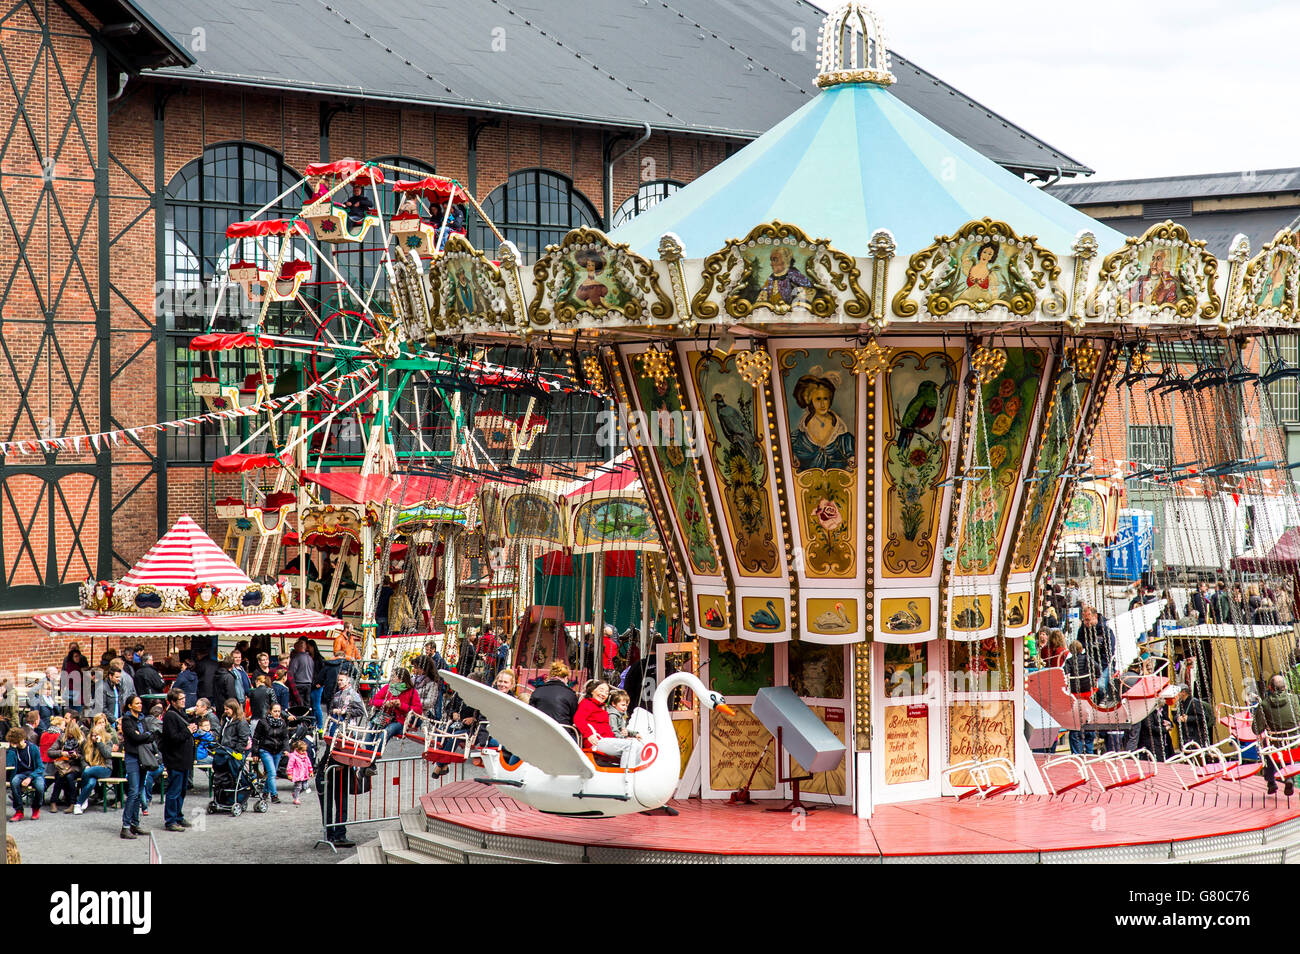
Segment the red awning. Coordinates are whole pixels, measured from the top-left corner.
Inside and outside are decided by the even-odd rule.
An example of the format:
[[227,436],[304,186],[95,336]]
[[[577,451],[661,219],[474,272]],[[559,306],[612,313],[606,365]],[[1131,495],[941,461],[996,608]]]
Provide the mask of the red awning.
[[305,170],[305,177],[327,177],[341,179],[345,178],[358,170],[362,170],[350,181],[354,184],[369,185],[373,182],[382,185],[385,180],[382,170],[375,168],[368,168],[366,163],[350,158],[335,161],[309,164]]
[[218,634],[228,636],[278,635],[303,634],[341,629],[344,624],[338,619],[313,610],[286,608],[278,611],[205,615],[111,615],[82,610],[35,615],[32,622],[51,634],[65,637],[92,636],[140,637],[169,635],[190,637],[207,634]]
[[279,459],[273,455],[263,454],[247,454],[237,453],[218,458],[213,463],[212,468],[215,473],[240,473],[255,469],[276,466],[280,463]]
[[1291,527],[1286,529],[1272,546],[1265,551],[1255,550],[1233,558],[1231,563],[1232,569],[1254,572],[1300,572],[1300,528]]
[[307,235],[306,225],[300,221],[287,219],[259,219],[233,222],[227,227],[226,237],[230,239],[258,237],[273,235],[285,235],[292,231]]
[[423,179],[414,181],[398,181],[394,183],[393,188],[395,192],[421,194],[428,202],[445,203],[450,196],[454,204],[463,204],[467,201],[464,192],[450,180],[434,176],[430,176]]
[[450,479],[428,476],[389,477],[345,472],[323,473],[303,472],[303,480],[340,494],[357,503],[381,504],[389,501],[399,508],[426,502],[454,507],[463,507],[471,501],[477,492],[479,481],[461,478]]
[[264,337],[258,337],[245,333],[206,333],[193,338],[188,346],[191,351],[218,351],[256,347],[267,348],[274,347],[274,342]]

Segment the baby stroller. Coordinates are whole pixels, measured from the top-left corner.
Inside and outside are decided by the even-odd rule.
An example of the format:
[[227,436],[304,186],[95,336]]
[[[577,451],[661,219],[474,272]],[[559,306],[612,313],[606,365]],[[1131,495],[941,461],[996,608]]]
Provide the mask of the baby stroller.
[[224,812],[236,817],[243,813],[247,801],[251,798],[255,799],[253,810],[259,813],[266,813],[269,809],[269,797],[263,780],[258,773],[259,761],[252,757],[251,751],[237,753],[220,743],[214,743],[214,753],[226,754],[229,758],[217,766],[215,758],[212,779],[213,798],[207,807],[208,815]]
[[315,718],[310,706],[291,706],[287,712],[291,718],[289,734],[285,749],[286,752],[292,751],[298,741],[307,741],[308,757],[314,766],[317,756],[316,743],[317,735]]

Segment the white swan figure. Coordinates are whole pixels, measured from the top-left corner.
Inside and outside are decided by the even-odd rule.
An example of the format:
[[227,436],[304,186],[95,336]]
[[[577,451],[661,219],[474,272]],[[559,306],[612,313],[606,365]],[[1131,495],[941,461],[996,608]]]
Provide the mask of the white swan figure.
[[643,732],[638,752],[627,769],[598,766],[581,750],[569,732],[538,710],[510,696],[447,670],[438,673],[468,705],[478,709],[488,721],[490,735],[519,760],[511,763],[501,750],[484,749],[483,761],[489,777],[478,781],[499,786],[511,797],[546,813],[583,817],[610,817],[656,809],[666,804],[679,784],[680,750],[668,706],[669,694],[681,685],[694,691],[703,705],[728,715],[734,714],[721,694],[711,691],[692,673],[674,673],[659,683],[653,699],[653,732]]

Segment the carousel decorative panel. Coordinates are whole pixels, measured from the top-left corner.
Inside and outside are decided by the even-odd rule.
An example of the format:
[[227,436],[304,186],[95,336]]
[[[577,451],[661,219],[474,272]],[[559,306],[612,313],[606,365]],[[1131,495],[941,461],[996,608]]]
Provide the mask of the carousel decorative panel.
[[854,352],[847,348],[799,349],[779,350],[778,357],[786,414],[785,452],[793,475],[791,508],[795,511],[804,575],[810,579],[852,579],[858,574],[857,557],[859,540],[857,440],[862,431],[858,418],[858,377],[852,373]]

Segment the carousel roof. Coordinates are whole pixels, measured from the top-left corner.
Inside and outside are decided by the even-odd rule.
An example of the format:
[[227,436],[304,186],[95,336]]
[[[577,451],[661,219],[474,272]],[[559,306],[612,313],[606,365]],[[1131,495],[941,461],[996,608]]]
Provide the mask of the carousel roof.
[[185,513],[121,579],[122,584],[131,586],[150,585],[155,587],[170,586],[181,587],[206,583],[213,586],[243,588],[254,584],[239,566]]
[[610,234],[643,255],[655,256],[661,235],[672,231],[681,239],[688,257],[703,257],[722,247],[728,239],[746,236],[756,224],[773,220],[796,224],[812,238],[827,237],[835,247],[852,255],[867,256],[873,231],[889,228],[899,248],[920,249],[964,222],[988,216],[1009,223],[1019,234],[1036,236],[1043,246],[1067,253],[1079,231],[1092,230],[1103,249],[1123,245],[1124,236],[1014,175],[933,123],[883,87],[869,82],[833,86],[711,171]]

